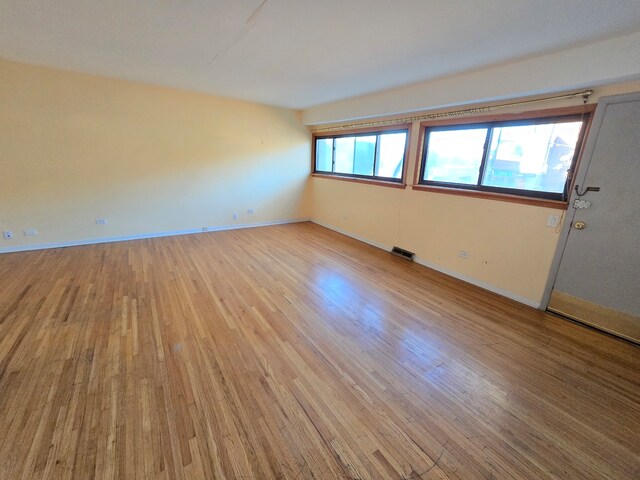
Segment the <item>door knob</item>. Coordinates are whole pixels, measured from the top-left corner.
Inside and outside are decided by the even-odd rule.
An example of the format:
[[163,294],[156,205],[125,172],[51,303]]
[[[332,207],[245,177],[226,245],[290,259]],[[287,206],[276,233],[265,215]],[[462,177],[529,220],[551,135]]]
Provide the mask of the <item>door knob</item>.
[[586,223],[582,221],[578,221],[574,223],[574,228],[578,230],[582,230],[586,228]]

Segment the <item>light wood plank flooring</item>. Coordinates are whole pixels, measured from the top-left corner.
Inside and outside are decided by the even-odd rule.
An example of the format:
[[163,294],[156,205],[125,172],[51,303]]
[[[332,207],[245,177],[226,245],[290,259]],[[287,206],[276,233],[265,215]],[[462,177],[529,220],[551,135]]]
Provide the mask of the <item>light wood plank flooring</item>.
[[640,478],[640,347],[521,305],[312,224],[308,223],[22,253],[0,255],[0,479],[78,478],[241,479],[493,479],[617,479]]

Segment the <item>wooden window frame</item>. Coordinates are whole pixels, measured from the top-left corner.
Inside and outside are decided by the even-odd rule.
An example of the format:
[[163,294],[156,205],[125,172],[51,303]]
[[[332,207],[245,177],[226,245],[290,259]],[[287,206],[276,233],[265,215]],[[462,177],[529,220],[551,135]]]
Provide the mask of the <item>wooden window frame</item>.
[[[412,189],[416,190],[488,199],[553,208],[568,209],[568,200],[574,187],[575,175],[581,160],[596,105],[590,104],[573,107],[566,107],[510,114],[490,115],[475,117],[437,120],[421,122]],[[476,124],[484,124],[490,127],[513,123],[551,119],[571,118],[577,116],[584,116],[585,122],[579,136],[578,143],[568,175],[568,191],[566,200],[559,200],[544,198],[528,195],[530,191],[522,190],[523,193],[518,193],[517,189],[510,189],[498,187],[481,187],[476,185],[466,186],[433,182],[427,182],[422,179],[424,172],[426,157],[425,152],[427,133],[433,127],[464,127]]]
[[[406,182],[408,170],[409,151],[411,142],[411,122],[401,124],[367,128],[342,130],[323,133],[314,133],[312,137],[311,164],[311,177],[322,178],[375,185],[403,189],[407,186]],[[406,132],[406,139],[401,178],[399,179],[391,179],[387,177],[371,176],[316,171],[316,143],[318,139],[335,138],[354,136],[380,134],[389,133],[391,132]]]

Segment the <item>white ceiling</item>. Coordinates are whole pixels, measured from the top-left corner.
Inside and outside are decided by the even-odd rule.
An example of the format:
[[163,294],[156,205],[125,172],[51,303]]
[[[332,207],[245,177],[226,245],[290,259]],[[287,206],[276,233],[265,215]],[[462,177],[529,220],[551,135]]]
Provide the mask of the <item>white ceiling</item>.
[[341,0],[0,0],[0,58],[182,88],[293,108],[302,108],[537,55],[640,30],[640,0]]

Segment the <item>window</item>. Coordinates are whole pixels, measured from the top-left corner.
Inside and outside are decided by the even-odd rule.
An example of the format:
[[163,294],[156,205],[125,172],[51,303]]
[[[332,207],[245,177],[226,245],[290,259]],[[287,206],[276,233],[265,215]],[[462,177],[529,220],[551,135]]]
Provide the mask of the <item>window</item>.
[[404,169],[408,145],[409,127],[404,125],[400,128],[396,127],[387,130],[353,132],[335,135],[322,136],[318,135],[314,137],[314,165],[313,170],[315,174],[328,175],[350,179],[375,180],[383,182],[393,182],[401,184],[404,180]]
[[419,185],[443,187],[454,189],[497,193],[566,202],[571,181],[589,118],[589,112],[580,114],[498,121],[448,125],[423,125],[423,148],[420,168]]

